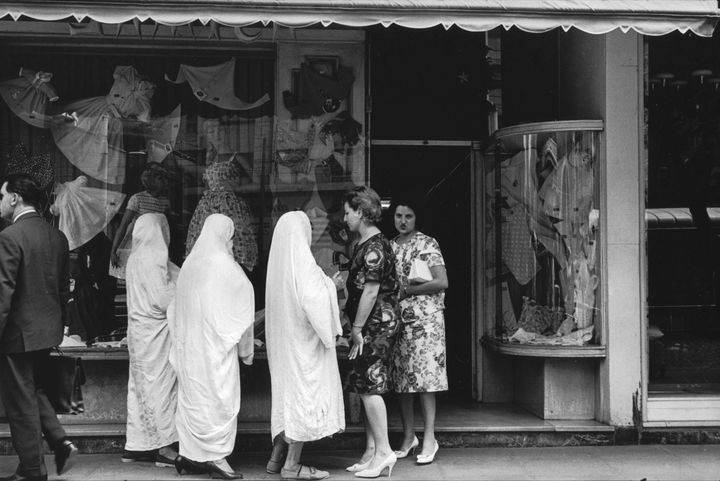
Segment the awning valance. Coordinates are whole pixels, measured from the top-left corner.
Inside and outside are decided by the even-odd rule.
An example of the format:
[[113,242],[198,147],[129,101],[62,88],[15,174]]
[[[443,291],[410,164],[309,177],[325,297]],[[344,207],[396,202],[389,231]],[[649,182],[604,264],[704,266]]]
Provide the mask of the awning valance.
[[643,35],[661,35],[676,31],[684,32],[691,31],[702,36],[711,36],[720,14],[716,0],[236,0],[37,0],[11,1],[0,4],[0,17],[10,16],[14,21],[24,17],[38,20],[53,21],[71,18],[77,21],[91,19],[102,23],[115,24],[136,20],[144,21],[151,20],[160,24],[175,26],[197,21],[206,24],[212,21],[228,26],[247,26],[259,23],[266,25],[272,23],[288,27],[305,27],[317,24],[362,27],[378,24],[418,28],[427,28],[441,25],[448,29],[454,25],[469,31],[486,31],[498,27],[509,28],[513,26],[529,32],[540,33],[556,28],[576,28],[591,34],[603,34],[619,28],[623,31],[634,30]]

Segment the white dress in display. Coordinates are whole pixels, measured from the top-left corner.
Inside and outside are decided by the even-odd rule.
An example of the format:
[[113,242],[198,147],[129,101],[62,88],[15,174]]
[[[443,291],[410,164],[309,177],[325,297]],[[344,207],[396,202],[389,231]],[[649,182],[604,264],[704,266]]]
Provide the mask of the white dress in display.
[[175,424],[175,407],[177,403],[177,378],[169,360],[171,342],[166,313],[175,292],[175,282],[179,269],[168,260],[169,228],[165,216],[161,214],[143,214],[135,223],[133,231],[133,248],[126,267],[128,326],[129,378],[128,384],[126,449],[130,451],[144,451],[162,448],[178,440]]
[[59,216],[59,228],[68,239],[70,251],[83,245],[103,230],[117,213],[125,199],[125,194],[105,189],[87,187],[87,177],[80,176],[74,180],[56,185],[56,198],[52,210],[55,215]]
[[51,131],[57,147],[72,164],[89,176],[108,184],[123,184],[125,180],[125,170],[126,154],[124,148],[122,118],[132,118],[142,122],[150,121],[151,101],[156,86],[151,82],[141,77],[133,66],[117,66],[113,74],[114,82],[108,95],[80,100],[62,107],[65,111],[74,113],[77,118],[77,123],[56,122],[51,124]]
[[313,441],[343,431],[345,427],[343,397],[335,347],[336,336],[342,333],[335,285],[316,263],[310,250],[311,226],[306,213],[294,211],[283,214],[276,225],[268,260],[266,300],[266,330],[267,352],[271,376],[272,396],[271,432],[273,440],[280,432],[293,441]]
[[55,102],[60,99],[51,82],[53,74],[49,72],[37,71],[21,67],[17,78],[0,82],[0,95],[15,115],[34,127],[43,128],[48,128],[48,118],[45,114],[47,104]]
[[253,352],[254,290],[242,268],[232,258],[230,243],[235,230],[231,218],[220,214],[213,214],[207,218],[192,251],[185,261],[178,277],[176,298],[168,313],[172,344],[171,362],[178,376],[178,397],[176,421],[179,438],[179,454],[196,462],[216,461],[227,457],[233,450],[237,429],[237,419],[241,399],[239,357],[246,363],[251,362]]

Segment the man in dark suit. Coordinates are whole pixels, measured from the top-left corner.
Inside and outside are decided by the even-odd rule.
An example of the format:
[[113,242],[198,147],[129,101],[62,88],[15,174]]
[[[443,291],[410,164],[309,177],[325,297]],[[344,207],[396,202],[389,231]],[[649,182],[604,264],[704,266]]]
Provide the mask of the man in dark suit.
[[64,315],[69,293],[69,260],[68,243],[64,235],[44,220],[37,211],[42,194],[37,182],[28,174],[13,174],[8,176],[0,189],[0,215],[13,223],[0,232],[0,394],[5,407],[11,431],[13,445],[20,461],[16,472],[0,481],[47,481],[47,470],[44,463],[43,433],[54,453],[58,475],[67,469],[71,460],[77,453],[77,448],[66,438],[66,434],[41,386],[36,383],[41,366],[46,362],[51,348],[60,344],[63,336]]

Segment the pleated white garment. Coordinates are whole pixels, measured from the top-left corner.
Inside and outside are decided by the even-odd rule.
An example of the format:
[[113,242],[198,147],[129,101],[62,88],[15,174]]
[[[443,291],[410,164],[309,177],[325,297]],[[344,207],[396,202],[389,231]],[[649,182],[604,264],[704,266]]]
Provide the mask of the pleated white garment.
[[143,451],[161,448],[178,440],[175,424],[175,408],[177,401],[177,386],[176,375],[169,361],[171,340],[169,334],[166,312],[175,292],[175,283],[179,269],[168,260],[169,228],[164,214],[144,214],[137,219],[133,231],[133,248],[129,257],[126,271],[128,320],[129,377],[128,384],[126,450]]
[[271,432],[273,438],[284,430],[286,437],[296,441],[313,441],[343,431],[345,427],[343,398],[335,347],[335,336],[342,333],[335,285],[315,262],[310,249],[311,239],[311,226],[307,215],[299,210],[282,214],[275,228],[268,261],[266,299],[266,334],[268,361],[271,375],[272,397]]
[[56,198],[54,205],[54,214],[59,216],[59,229],[64,233],[68,240],[70,250],[82,246],[103,230],[117,213],[123,202],[126,194],[105,189],[87,187],[87,177],[79,176],[75,180],[57,185],[55,190]]
[[220,214],[212,214],[206,219],[200,235],[180,271],[175,300],[168,313],[172,342],[171,361],[178,375],[178,400],[176,421],[179,438],[179,453],[186,458],[200,462],[223,459],[232,452],[235,440],[241,396],[239,365],[239,355],[247,363],[251,362],[254,313],[254,293],[252,285],[242,269],[233,259],[231,249],[234,226],[230,218]]

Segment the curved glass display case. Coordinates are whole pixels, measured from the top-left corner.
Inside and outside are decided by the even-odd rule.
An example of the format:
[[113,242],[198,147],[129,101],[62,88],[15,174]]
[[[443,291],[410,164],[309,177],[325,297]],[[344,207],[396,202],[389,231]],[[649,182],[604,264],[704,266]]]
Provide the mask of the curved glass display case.
[[484,310],[486,322],[486,338],[501,344],[539,346],[575,347],[598,344],[598,326],[601,320],[600,295],[601,274],[599,245],[600,225],[599,196],[600,137],[603,127],[602,121],[587,120],[534,123],[500,129],[494,135],[483,162],[484,194],[483,232],[484,238]]

